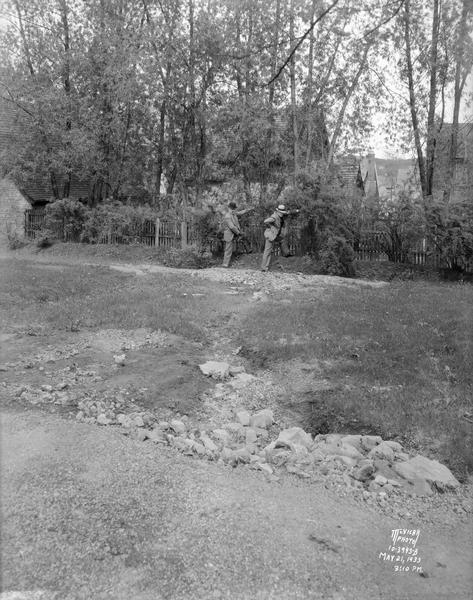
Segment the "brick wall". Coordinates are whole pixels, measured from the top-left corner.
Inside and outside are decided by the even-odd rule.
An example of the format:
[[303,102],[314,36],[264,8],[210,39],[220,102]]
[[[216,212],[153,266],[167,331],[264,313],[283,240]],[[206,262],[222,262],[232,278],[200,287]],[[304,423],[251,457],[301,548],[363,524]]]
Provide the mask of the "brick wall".
[[8,242],[7,231],[15,231],[19,236],[23,236],[24,232],[24,211],[32,207],[20,192],[13,182],[7,178],[0,179],[0,245],[4,245]]

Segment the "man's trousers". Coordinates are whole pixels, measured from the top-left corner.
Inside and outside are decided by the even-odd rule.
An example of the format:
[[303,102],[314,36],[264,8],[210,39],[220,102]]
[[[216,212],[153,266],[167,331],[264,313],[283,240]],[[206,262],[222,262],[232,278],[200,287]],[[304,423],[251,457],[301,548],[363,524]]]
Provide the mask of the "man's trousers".
[[280,244],[281,251],[281,255],[284,257],[290,256],[290,252],[287,240],[287,238],[283,238],[272,241],[265,238],[265,245],[262,259],[261,268],[263,270],[268,270],[270,265],[272,252],[275,244]]
[[223,264],[222,266],[227,267],[229,266],[233,252],[234,252],[236,244],[235,245],[235,240],[230,240],[232,241],[225,241],[224,253]]

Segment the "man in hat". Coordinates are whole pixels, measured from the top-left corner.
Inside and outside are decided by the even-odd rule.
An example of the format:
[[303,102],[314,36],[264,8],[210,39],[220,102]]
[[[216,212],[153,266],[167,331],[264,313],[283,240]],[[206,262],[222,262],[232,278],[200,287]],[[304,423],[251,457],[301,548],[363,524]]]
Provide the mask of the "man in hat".
[[223,230],[224,234],[223,238],[225,243],[224,256],[222,267],[227,268],[229,267],[232,255],[236,248],[236,241],[241,235],[241,230],[238,217],[243,215],[252,210],[251,208],[237,211],[237,206],[235,202],[230,202],[228,205],[228,210],[225,214],[223,220]]
[[286,257],[290,256],[290,252],[287,240],[288,235],[287,216],[299,213],[299,210],[288,210],[284,204],[280,204],[272,215],[263,221],[267,228],[264,233],[265,239],[265,246],[262,259],[261,270],[265,272],[269,270],[273,248],[275,243],[280,243],[282,257]]

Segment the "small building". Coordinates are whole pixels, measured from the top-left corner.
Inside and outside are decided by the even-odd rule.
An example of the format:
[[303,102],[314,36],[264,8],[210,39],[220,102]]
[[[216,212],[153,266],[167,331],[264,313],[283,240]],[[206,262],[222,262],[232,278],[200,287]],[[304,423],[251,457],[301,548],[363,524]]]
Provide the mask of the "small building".
[[[11,165],[11,154],[17,142],[18,124],[17,126],[18,113],[14,105],[5,101],[0,100],[0,246],[5,246],[8,242],[8,237],[15,235],[20,237],[24,234],[25,222],[25,210],[44,208],[53,198],[52,188],[44,180],[26,181],[22,184],[18,184],[12,176],[7,165]],[[79,181],[73,177],[70,186],[69,197],[76,199],[87,199],[89,195],[89,185]],[[58,189],[63,189],[63,182],[61,177],[57,177]]]
[[8,242],[8,237],[13,235],[22,236],[24,228],[24,215],[26,210],[32,207],[31,203],[19,189],[15,183],[5,170],[2,159],[11,150],[14,133],[14,127],[16,115],[16,111],[8,104],[3,101],[0,105],[0,247],[5,246]]

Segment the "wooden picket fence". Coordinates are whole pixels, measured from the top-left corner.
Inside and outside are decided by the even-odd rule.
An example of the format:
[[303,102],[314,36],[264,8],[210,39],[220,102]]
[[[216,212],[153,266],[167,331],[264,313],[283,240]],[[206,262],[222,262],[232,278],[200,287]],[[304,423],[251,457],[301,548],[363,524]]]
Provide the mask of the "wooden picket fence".
[[[103,244],[141,244],[152,247],[184,249],[190,245],[196,245],[215,253],[222,250],[223,242],[220,237],[211,236],[204,240],[200,240],[193,223],[160,219],[146,220],[139,229],[126,234],[110,231],[103,235],[99,242]],[[354,252],[356,260],[386,262],[389,258],[385,251],[385,245],[382,232],[368,230],[354,245]],[[437,252],[429,251],[425,239],[420,239],[416,245],[410,250],[407,256],[392,256],[390,261],[428,267],[436,269],[440,268],[440,258]],[[244,238],[238,242],[238,249],[243,252],[247,251],[262,252],[264,247],[264,225],[249,219],[243,226]],[[291,254],[298,256],[306,254],[310,251],[312,242],[310,231],[298,222],[291,222],[288,229],[288,243]],[[34,240],[40,235],[44,225],[45,215],[44,209],[30,209],[25,212],[25,235],[27,239]],[[57,238],[63,241],[80,242],[80,232],[71,232],[65,223],[56,223],[54,233]],[[473,272],[473,259],[466,266],[467,271]],[[279,253],[278,245],[276,245],[275,254]]]

